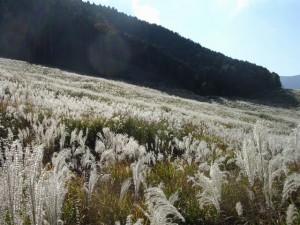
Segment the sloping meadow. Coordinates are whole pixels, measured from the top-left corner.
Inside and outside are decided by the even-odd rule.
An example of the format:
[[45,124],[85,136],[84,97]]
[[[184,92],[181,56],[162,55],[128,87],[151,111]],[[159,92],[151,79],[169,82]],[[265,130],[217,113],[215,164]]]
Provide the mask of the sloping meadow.
[[159,224],[300,224],[300,108],[289,109],[264,106],[242,101],[224,99],[201,101],[191,100],[169,95],[156,90],[103,79],[77,75],[59,70],[6,59],[0,59],[0,144],[1,148],[0,161],[0,224]]

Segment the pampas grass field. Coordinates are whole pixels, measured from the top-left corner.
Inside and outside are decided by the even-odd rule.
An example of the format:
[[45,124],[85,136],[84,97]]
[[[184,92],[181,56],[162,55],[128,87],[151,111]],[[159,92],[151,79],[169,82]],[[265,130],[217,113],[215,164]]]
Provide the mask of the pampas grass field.
[[34,65],[28,63],[0,58],[0,220],[0,224],[52,225],[61,224],[130,225],[149,224],[153,225],[192,224],[300,224],[300,109],[260,105],[252,102],[222,98],[204,101],[181,98],[148,88],[131,85],[126,83],[79,75],[51,68]]

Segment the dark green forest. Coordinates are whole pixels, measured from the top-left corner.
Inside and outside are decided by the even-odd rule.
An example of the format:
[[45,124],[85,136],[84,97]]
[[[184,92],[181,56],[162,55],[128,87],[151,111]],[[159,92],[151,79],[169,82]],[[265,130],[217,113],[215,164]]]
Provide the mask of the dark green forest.
[[220,53],[212,51],[163,27],[145,22],[119,12],[113,8],[83,2],[79,0],[0,0],[0,56],[10,58],[24,60],[29,62],[67,69],[72,71],[85,73],[90,75],[125,81],[155,87],[179,88],[188,90],[201,95],[212,95],[250,97],[259,92],[282,87],[277,73],[272,73],[265,68],[251,63],[230,58]]

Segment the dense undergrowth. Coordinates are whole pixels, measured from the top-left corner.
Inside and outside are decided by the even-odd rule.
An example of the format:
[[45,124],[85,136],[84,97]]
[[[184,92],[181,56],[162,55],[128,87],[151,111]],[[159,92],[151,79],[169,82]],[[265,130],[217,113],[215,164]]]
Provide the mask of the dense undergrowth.
[[[223,104],[197,102],[178,98],[118,83],[107,84],[105,80],[69,75],[60,71],[50,69],[46,75],[42,73],[44,68],[29,65],[14,61],[14,67],[10,67],[11,60],[3,60],[0,72],[0,136],[1,140],[0,169],[0,224],[145,224],[300,224],[300,127],[297,123],[300,117],[298,109],[265,108],[261,106],[248,103],[223,100]],[[95,87],[93,92],[84,88],[76,87],[78,81],[80,85],[83,81]],[[135,100],[124,101],[130,95],[135,96]],[[105,89],[105,102],[101,95]],[[40,83],[42,79],[47,80],[47,84]],[[82,93],[80,97],[73,92]],[[158,99],[159,103],[155,103],[153,99]],[[123,95],[115,95],[121,91]],[[262,121],[261,115],[265,115]]]

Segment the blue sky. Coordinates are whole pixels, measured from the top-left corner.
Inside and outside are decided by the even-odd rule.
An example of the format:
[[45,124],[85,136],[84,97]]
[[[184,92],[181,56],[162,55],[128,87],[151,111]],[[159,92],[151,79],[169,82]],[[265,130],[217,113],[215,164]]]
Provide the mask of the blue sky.
[[296,75],[300,74],[300,0],[88,0],[92,3],[114,7],[119,11],[146,21],[157,24],[179,33],[179,34],[196,42],[207,48],[220,52],[230,57],[251,62],[265,67],[271,71],[277,73],[282,76]]

